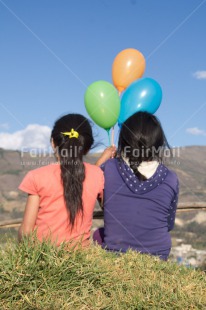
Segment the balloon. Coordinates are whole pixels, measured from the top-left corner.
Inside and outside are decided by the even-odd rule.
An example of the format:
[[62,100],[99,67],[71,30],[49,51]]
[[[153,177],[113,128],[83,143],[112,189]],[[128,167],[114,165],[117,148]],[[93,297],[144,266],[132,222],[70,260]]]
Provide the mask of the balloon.
[[160,86],[154,79],[148,78],[143,78],[134,82],[127,88],[122,97],[121,102],[121,108],[118,123],[121,124],[132,115],[139,111],[143,111],[148,112],[152,114],[156,112],[159,107],[161,103],[162,97],[162,90]]
[[93,83],[87,88],[84,99],[86,109],[88,113],[94,122],[101,127],[108,130],[115,125],[118,119],[120,111],[120,101],[119,96],[117,91],[113,85],[105,81],[98,81]]
[[145,70],[145,59],[143,55],[138,50],[131,48],[122,51],[118,54],[114,60],[112,68],[112,73],[113,83],[120,93],[121,92],[125,89],[134,81],[139,78],[141,78]]

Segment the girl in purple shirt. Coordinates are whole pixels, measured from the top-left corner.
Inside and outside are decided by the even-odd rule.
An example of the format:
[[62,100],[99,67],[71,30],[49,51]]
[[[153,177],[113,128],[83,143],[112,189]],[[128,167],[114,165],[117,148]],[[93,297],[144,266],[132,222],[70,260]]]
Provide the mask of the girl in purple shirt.
[[173,229],[174,225],[178,196],[178,180],[176,174],[165,166],[162,162],[165,150],[168,150],[168,144],[160,123],[155,116],[146,112],[137,112],[125,121],[121,128],[118,145],[117,158],[108,159],[114,151],[114,147],[108,148],[97,162],[104,172],[105,181],[104,198],[104,227],[97,230],[94,234],[94,240],[108,250],[112,251],[125,252],[129,249],[135,250],[139,252],[157,256],[164,260],[167,260],[171,247],[171,239],[169,231]]

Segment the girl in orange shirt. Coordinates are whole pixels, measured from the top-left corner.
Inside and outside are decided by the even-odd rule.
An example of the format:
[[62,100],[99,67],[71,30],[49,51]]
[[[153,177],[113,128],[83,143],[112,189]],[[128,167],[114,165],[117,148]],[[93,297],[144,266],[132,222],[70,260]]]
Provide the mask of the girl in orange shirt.
[[83,157],[90,149],[94,141],[91,127],[89,122],[84,116],[77,114],[69,114],[62,117],[55,122],[51,135],[51,142],[54,149],[57,162],[31,171],[26,175],[19,187],[23,191],[28,193],[28,197],[22,224],[19,230],[19,240],[30,234],[36,229],[37,236],[40,241],[48,238],[53,242],[58,245],[63,242],[80,242],[83,246],[88,244],[89,242],[93,213],[97,197],[102,195],[104,184],[104,180],[103,173],[99,167],[83,162]]

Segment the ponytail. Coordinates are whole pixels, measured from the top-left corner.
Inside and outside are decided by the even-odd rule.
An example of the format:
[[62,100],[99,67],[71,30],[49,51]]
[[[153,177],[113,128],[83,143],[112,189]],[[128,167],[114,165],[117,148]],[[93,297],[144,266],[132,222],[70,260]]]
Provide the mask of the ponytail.
[[141,158],[134,158],[131,154],[128,159],[129,159],[130,168],[134,171],[134,173],[140,181],[145,181],[147,178],[139,172],[138,168],[142,162]]
[[84,216],[83,207],[82,197],[83,189],[83,184],[85,177],[85,167],[83,161],[83,157],[89,150],[94,142],[92,134],[92,130],[89,121],[83,116],[79,114],[68,114],[56,121],[51,136],[55,145],[57,152],[56,154],[60,163],[61,171],[61,178],[63,186],[63,191],[65,203],[68,212],[71,229],[73,229],[75,222],[76,216],[80,213]]
[[69,214],[70,223],[73,228],[76,216],[78,213],[82,213],[82,217],[83,215],[82,193],[83,189],[83,182],[85,178],[85,168],[83,162],[83,148],[82,144],[79,139],[73,138],[67,138],[67,140],[59,150],[60,163],[61,171],[61,177],[63,186],[65,203]]

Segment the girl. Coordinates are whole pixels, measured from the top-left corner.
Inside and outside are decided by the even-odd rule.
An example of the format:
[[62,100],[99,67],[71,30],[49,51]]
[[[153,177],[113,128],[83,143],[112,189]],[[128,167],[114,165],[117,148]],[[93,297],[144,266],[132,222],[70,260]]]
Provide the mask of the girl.
[[100,168],[87,163],[83,163],[83,157],[90,149],[94,141],[91,127],[88,121],[84,116],[77,114],[69,114],[62,117],[55,122],[51,135],[51,142],[54,149],[57,160],[57,164],[52,164],[30,171],[25,177],[19,187],[23,191],[28,193],[28,197],[25,210],[23,221],[19,230],[19,239],[30,234],[36,228],[38,240],[49,239],[58,245],[62,242],[74,242],[81,241],[83,246],[89,244],[90,233],[92,222],[93,212],[97,196],[102,194],[104,183],[103,173]]
[[[146,112],[138,112],[125,121],[121,128],[118,145],[118,157],[107,161],[101,167],[104,172],[105,181],[104,198],[104,229],[97,230],[94,234],[94,239],[104,246],[107,250],[126,252],[129,248],[140,252],[158,256],[162,259],[167,260],[171,247],[171,240],[169,232],[174,226],[178,195],[178,180],[176,174],[161,163],[165,149],[169,147],[160,123],[155,116]],[[111,147],[104,152],[102,157],[98,160],[97,165],[101,165],[105,160],[111,156],[114,149]]]

